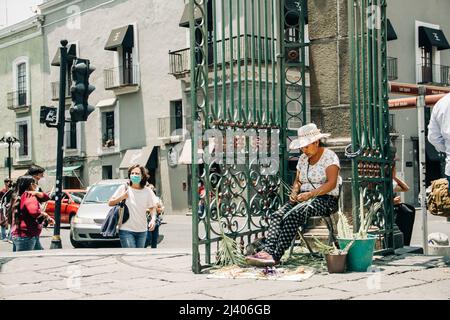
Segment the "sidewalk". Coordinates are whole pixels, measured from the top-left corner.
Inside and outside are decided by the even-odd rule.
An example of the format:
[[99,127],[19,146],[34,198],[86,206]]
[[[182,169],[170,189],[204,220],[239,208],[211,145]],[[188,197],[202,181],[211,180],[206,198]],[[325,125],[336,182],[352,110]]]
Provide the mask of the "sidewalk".
[[167,249],[155,249],[150,252],[144,249],[132,249],[111,248],[99,250],[61,250],[15,253],[0,253],[0,299],[7,299],[157,299],[192,300],[201,299],[259,299],[263,300],[298,299],[450,299],[450,265],[444,261],[442,257],[417,255],[408,253],[384,257],[376,256],[373,262],[379,272],[373,273],[315,274],[310,278],[300,282],[245,279],[208,279],[206,274],[195,275],[191,270],[191,254],[187,250]]

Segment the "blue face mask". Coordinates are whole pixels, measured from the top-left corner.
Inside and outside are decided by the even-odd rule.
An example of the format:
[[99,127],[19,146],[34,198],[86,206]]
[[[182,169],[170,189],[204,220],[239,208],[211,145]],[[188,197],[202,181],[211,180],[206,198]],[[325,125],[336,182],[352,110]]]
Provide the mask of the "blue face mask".
[[130,175],[130,179],[133,184],[139,184],[141,181],[141,176],[132,175],[131,177]]

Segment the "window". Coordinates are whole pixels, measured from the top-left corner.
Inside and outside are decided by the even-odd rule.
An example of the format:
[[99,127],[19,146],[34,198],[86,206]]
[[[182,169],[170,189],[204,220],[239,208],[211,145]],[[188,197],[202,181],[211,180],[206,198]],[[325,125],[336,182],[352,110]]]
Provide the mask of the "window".
[[21,161],[27,160],[31,160],[31,119],[32,118],[28,117],[24,119],[18,119],[16,122],[16,136],[19,140],[20,144],[20,148],[18,150],[18,160]]
[[102,166],[102,179],[111,179],[113,178],[112,175],[113,170],[111,165],[107,165],[109,166]]
[[133,84],[133,59],[132,48],[123,48],[122,63],[123,69],[122,67],[122,72],[123,84]]
[[432,60],[432,56],[433,52],[432,51],[432,47],[422,47],[421,50],[421,55],[422,75],[422,83],[427,83],[432,82],[433,77],[432,76],[432,67],[433,65]]
[[172,132],[173,130],[182,129],[183,127],[183,120],[182,101],[180,100],[173,102],[173,110],[174,118],[173,116],[174,122],[172,126]]
[[27,85],[26,68],[26,64],[27,63],[23,62],[17,65],[17,76],[18,106],[22,106],[26,105],[27,101]]
[[103,147],[110,147],[115,146],[115,141],[114,143],[115,135],[115,126],[114,115],[114,111],[109,111],[107,112],[103,112],[102,115],[102,143]]
[[21,123],[23,124],[19,124],[18,128],[19,134],[19,138],[21,145],[19,149],[19,157],[28,156],[28,142],[29,144],[28,137],[28,124],[26,123]]
[[77,123],[75,122],[67,122],[65,125],[65,148],[68,149],[77,149]]

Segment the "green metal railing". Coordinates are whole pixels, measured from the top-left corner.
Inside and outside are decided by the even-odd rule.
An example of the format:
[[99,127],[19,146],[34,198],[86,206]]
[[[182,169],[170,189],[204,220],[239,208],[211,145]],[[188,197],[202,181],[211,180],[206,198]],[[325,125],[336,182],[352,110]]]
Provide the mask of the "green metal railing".
[[393,221],[392,156],[390,152],[387,66],[387,31],[386,0],[348,0],[351,61],[351,87],[352,147],[354,152],[352,156],[353,175],[352,184],[353,193],[354,225],[355,230],[359,228],[359,213],[362,194],[362,205],[366,211],[375,202],[382,202],[383,206],[376,216],[372,233],[377,234],[383,246],[378,252],[392,252],[394,247],[393,230]]
[[[213,264],[212,258],[217,250],[223,232],[238,241],[241,249],[265,232],[268,226],[268,216],[280,206],[285,199],[281,188],[282,182],[288,179],[286,144],[291,133],[288,128],[297,128],[306,121],[305,70],[304,12],[306,5],[304,0],[190,0],[189,5],[191,45],[190,50],[190,85],[192,112],[192,186],[192,193],[193,271],[197,273]],[[205,194],[203,198],[196,186],[204,184]],[[194,7],[201,12],[201,18],[194,20]],[[203,154],[196,150],[203,149]]]

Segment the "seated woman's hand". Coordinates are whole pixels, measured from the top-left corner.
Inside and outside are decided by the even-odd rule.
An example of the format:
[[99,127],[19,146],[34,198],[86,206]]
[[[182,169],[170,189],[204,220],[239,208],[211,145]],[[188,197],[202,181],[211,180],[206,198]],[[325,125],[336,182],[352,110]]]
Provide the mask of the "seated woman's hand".
[[397,205],[401,203],[401,198],[400,196],[396,196],[397,197],[394,197],[393,201],[395,206],[396,205]]
[[296,193],[291,193],[289,197],[289,201],[292,203],[296,203],[297,202],[297,198],[298,194]]
[[309,200],[312,196],[311,192],[305,192],[298,194],[296,200],[299,202],[301,202]]

